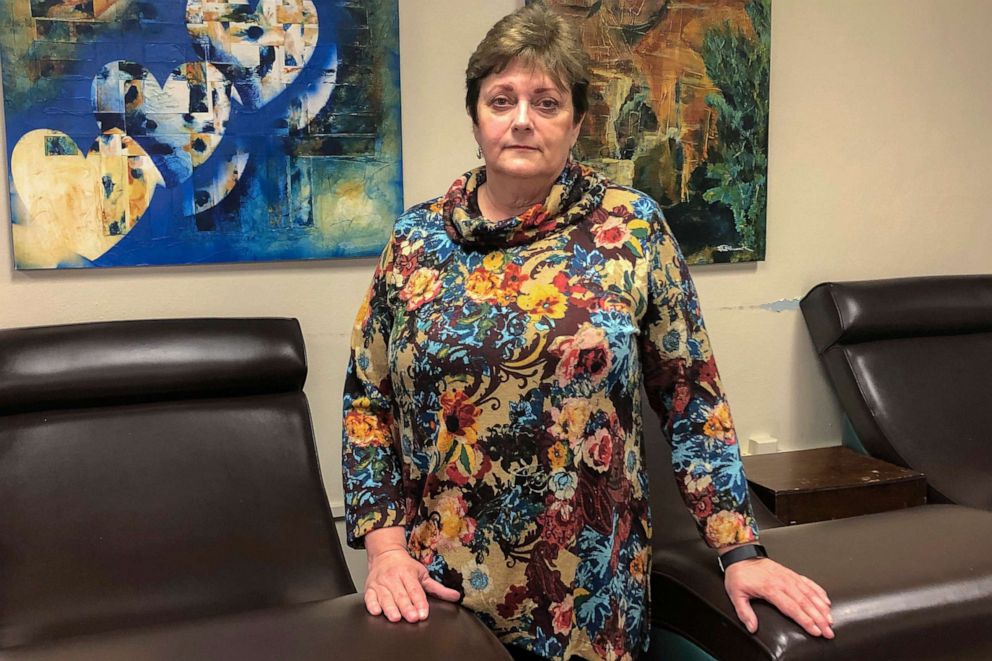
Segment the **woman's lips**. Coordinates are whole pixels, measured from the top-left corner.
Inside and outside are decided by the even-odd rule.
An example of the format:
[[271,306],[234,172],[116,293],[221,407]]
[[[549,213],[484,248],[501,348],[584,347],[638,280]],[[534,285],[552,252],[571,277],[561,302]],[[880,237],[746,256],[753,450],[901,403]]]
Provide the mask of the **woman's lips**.
[[539,150],[535,147],[528,146],[522,145],[510,145],[508,149],[522,150],[535,151]]

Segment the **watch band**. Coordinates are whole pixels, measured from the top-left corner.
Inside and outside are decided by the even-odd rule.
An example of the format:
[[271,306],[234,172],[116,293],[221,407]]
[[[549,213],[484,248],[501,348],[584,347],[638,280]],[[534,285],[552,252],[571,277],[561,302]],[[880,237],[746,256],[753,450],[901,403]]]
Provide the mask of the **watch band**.
[[726,571],[727,567],[735,563],[746,560],[756,558],[767,558],[768,556],[765,547],[759,544],[749,544],[731,550],[720,555],[718,559],[718,563],[722,572]]

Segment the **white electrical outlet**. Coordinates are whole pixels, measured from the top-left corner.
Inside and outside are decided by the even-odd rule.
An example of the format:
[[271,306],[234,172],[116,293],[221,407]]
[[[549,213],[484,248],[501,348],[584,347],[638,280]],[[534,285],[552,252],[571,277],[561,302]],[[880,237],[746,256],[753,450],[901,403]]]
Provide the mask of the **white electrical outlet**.
[[754,455],[774,453],[778,451],[778,439],[770,435],[762,433],[758,433],[750,436],[748,440],[748,454]]

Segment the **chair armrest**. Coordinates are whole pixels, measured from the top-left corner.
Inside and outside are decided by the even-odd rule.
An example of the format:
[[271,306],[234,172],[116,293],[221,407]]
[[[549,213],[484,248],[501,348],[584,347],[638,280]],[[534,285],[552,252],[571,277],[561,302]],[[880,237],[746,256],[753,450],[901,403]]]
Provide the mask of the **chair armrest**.
[[76,637],[41,646],[17,648],[0,651],[0,661],[131,661],[177,659],[188,661],[269,661],[274,658],[301,661],[347,658],[351,661],[378,661],[389,658],[401,658],[405,661],[429,661],[448,657],[455,650],[459,657],[480,661],[505,661],[511,658],[495,636],[468,610],[453,604],[431,599],[429,619],[419,623],[390,623],[385,618],[368,615],[360,595],[348,595],[336,599],[157,626],[113,631],[102,634]]
[[756,635],[749,634],[738,619],[726,593],[711,550],[698,541],[684,542],[655,550],[652,584],[653,624],[681,634],[717,658],[741,661],[895,659],[972,660],[992,658],[992,579],[992,558],[980,540],[992,539],[992,512],[952,505],[929,505],[907,509],[773,529],[761,536],[772,558],[820,583],[830,594],[836,639],[813,638],[762,599],[751,602],[760,623]]

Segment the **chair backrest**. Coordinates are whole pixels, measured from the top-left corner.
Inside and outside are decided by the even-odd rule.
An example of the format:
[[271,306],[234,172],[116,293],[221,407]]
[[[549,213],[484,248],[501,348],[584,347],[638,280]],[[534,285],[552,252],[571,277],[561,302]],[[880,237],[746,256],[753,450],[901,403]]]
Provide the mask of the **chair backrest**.
[[926,473],[932,501],[957,503],[992,510],[992,436],[987,419],[992,408],[992,275],[930,277],[820,284],[806,295],[800,305],[815,346],[842,405],[863,446],[872,455]]
[[338,541],[320,474],[307,402],[302,390],[307,370],[300,325],[292,319],[190,319],[97,323],[0,331],[0,648],[38,642],[62,636],[329,598],[354,591]]

